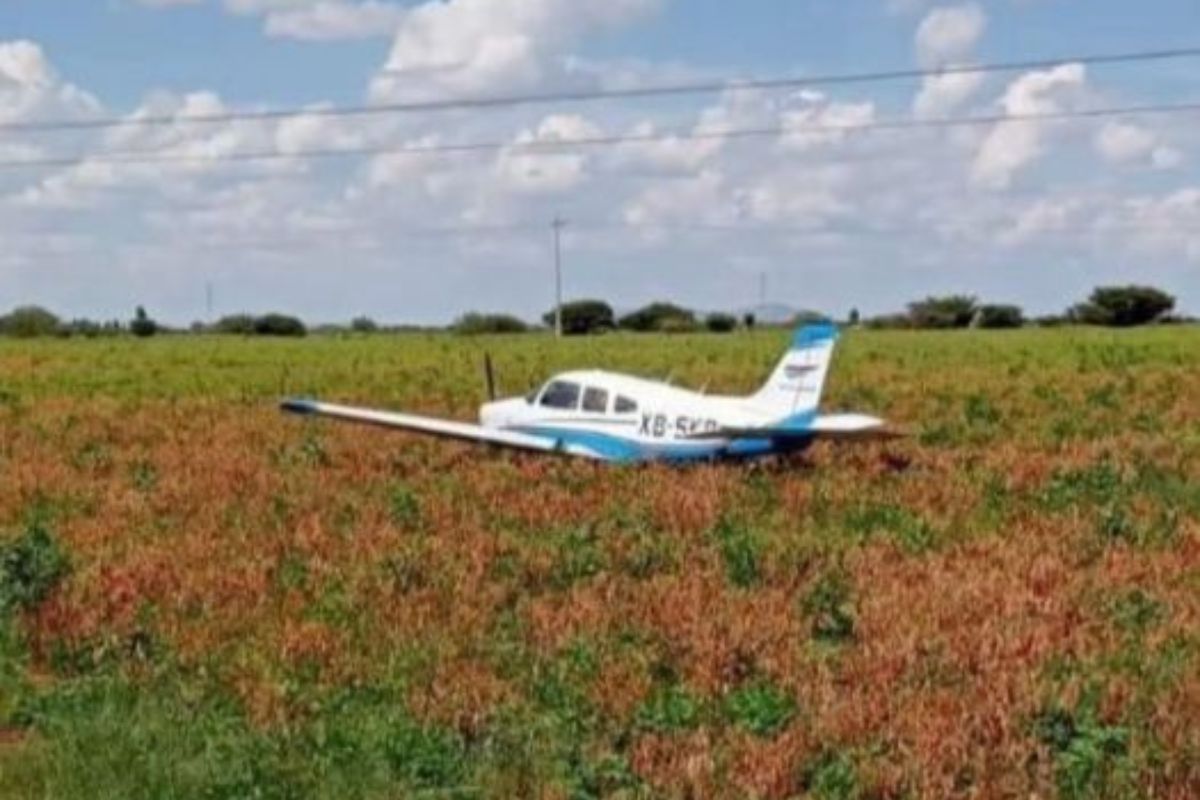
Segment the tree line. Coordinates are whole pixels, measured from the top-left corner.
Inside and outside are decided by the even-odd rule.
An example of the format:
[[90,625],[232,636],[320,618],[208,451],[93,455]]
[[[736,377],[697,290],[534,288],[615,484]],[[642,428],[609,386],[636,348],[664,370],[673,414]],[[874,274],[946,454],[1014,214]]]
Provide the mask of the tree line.
[[910,303],[905,312],[877,317],[864,321],[866,326],[876,328],[944,329],[968,328],[1001,329],[1019,328],[1031,324],[1046,327],[1071,324],[1113,327],[1129,327],[1162,322],[1186,322],[1184,318],[1172,316],[1177,299],[1164,291],[1152,287],[1132,286],[1097,287],[1087,299],[1068,308],[1062,314],[1050,315],[1029,319],[1019,306],[1006,304],[987,304],[970,295],[934,296]]
[[[561,311],[563,334],[573,336],[595,334],[618,330],[641,332],[693,332],[704,330],[715,332],[731,332],[739,326],[739,319],[732,314],[716,313],[704,315],[669,302],[656,302],[624,316],[618,316],[607,302],[593,299],[571,301],[563,305]],[[473,312],[460,317],[452,326],[456,331],[466,334],[501,333],[524,333],[535,328],[521,319],[507,314],[485,314]],[[554,329],[558,310],[552,309],[542,316],[542,323],[547,328]]]
[[[905,312],[863,319],[857,310],[852,310],[841,323],[877,329],[1014,329],[1029,325],[1050,326],[1071,324],[1124,327],[1163,322],[1182,322],[1190,320],[1171,316],[1176,302],[1174,297],[1156,288],[1139,286],[1097,287],[1087,300],[1074,305],[1061,314],[1029,319],[1021,307],[1010,304],[981,303],[977,297],[969,295],[933,296],[909,303]],[[587,335],[619,330],[636,332],[679,333],[704,331],[724,333],[756,327],[757,321],[753,312],[737,316],[726,313],[701,314],[668,302],[656,302],[619,317],[609,304],[600,300],[588,299],[567,303],[560,309],[564,335]],[[460,317],[453,328],[463,334],[510,334],[527,332],[535,328],[521,319],[505,314],[485,314],[474,312]],[[785,324],[793,326],[807,322],[834,322],[834,318],[815,312],[802,312]],[[550,310],[541,320],[547,329],[555,326],[556,310]]]
[[56,337],[65,338],[96,338],[129,335],[139,338],[147,338],[163,334],[179,334],[184,333],[300,337],[307,335],[308,329],[304,322],[294,316],[276,313],[260,315],[236,314],[224,317],[212,324],[195,323],[186,329],[173,329],[154,320],[141,305],[136,308],[133,317],[127,320],[118,319],[99,321],[81,318],[66,320],[39,306],[21,306],[0,317],[0,335],[21,338]]
[[[1061,314],[1030,319],[1018,305],[982,303],[971,295],[932,296],[909,303],[904,312],[863,319],[857,310],[852,310],[841,323],[878,329],[1009,329],[1027,326],[1090,325],[1117,327],[1192,321],[1172,314],[1177,300],[1168,293],[1152,287],[1131,285],[1096,288],[1087,299],[1070,307]],[[311,331],[300,318],[282,313],[228,315],[211,324],[195,323],[186,330],[172,329],[158,323],[140,305],[129,320],[96,321],[85,319],[64,320],[40,306],[21,306],[0,317],[0,335],[21,338],[48,337],[98,337],[128,335],[145,338],[162,334],[183,333],[281,337],[304,337]],[[574,336],[598,334],[618,330],[642,333],[730,332],[760,325],[753,312],[736,315],[722,312],[703,314],[669,302],[656,302],[619,316],[606,301],[585,298],[564,304],[561,310],[563,334]],[[525,333],[539,328],[513,315],[470,312],[455,320],[450,329],[465,335]],[[346,324],[315,327],[315,332],[367,334],[431,329],[411,327],[386,327],[363,315]],[[835,320],[816,312],[803,312],[786,324]],[[540,321],[545,328],[554,328],[557,310],[550,310]]]

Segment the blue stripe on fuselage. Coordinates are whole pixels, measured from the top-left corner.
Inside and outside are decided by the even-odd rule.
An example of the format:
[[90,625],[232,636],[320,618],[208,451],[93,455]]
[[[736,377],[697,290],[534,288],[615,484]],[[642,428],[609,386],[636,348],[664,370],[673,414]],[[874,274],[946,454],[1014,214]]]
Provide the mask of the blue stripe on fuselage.
[[707,461],[725,458],[754,458],[773,454],[797,452],[804,449],[811,443],[811,439],[738,439],[720,443],[700,442],[689,444],[652,444],[606,433],[546,426],[519,426],[513,431],[556,440],[563,445],[578,445],[592,451],[605,460],[622,463],[646,461],[665,461],[674,462]]

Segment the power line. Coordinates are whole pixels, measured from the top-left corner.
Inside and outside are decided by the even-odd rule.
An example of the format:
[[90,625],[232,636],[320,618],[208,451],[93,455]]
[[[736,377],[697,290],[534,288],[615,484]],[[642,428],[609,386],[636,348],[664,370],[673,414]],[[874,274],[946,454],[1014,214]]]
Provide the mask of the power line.
[[1013,72],[1051,68],[1067,64],[1092,66],[1162,61],[1200,56],[1200,47],[1180,48],[968,65],[948,66],[937,69],[901,69],[880,71],[755,79],[730,79],[654,86],[486,96],[365,105],[278,109],[182,115],[148,115],[137,117],[114,117],[74,120],[49,120],[0,124],[0,132],[42,132],[188,124],[216,124],[243,121],[265,121],[299,117],[346,117],[457,110],[472,110],[558,103],[588,102],[615,99],[636,99],[711,94],[727,91],[764,90],[836,85],[876,83],[939,77]]
[[[1018,230],[1019,219],[943,220],[942,224],[894,225],[865,225],[826,227],[799,224],[750,222],[720,224],[664,222],[629,223],[610,221],[572,221],[571,228],[583,234],[611,234],[615,233],[743,235],[822,239],[837,237],[863,238],[934,234],[955,236],[979,233],[1023,234],[1039,237],[1073,236],[1078,237],[1144,233],[1168,234],[1191,237],[1200,236],[1200,226],[1193,224],[1154,223],[1142,220],[1107,217],[1092,225],[1072,223],[1025,231]],[[377,241],[369,244],[366,249],[384,249],[388,242],[429,238],[491,237],[520,236],[530,240],[543,235],[545,224],[522,223],[507,225],[465,225],[419,228],[413,227],[390,230]],[[344,249],[356,247],[340,234],[308,235],[299,238],[243,239],[217,243],[171,242],[169,246],[200,250],[309,249],[326,244]]]
[[487,141],[446,144],[371,145],[345,148],[320,148],[288,152],[269,150],[235,152],[213,155],[137,150],[46,158],[0,160],[0,169],[35,168],[62,168],[87,164],[198,164],[327,159],[382,155],[412,156],[457,154],[496,151],[529,152],[557,152],[575,149],[675,141],[718,141],[793,135],[832,133],[846,134],[1015,124],[1128,116],[1168,115],[1200,112],[1200,102],[1085,109],[1023,114],[997,114],[919,119],[899,118],[846,124],[813,123],[713,130],[692,129],[639,134],[622,134],[529,141]]

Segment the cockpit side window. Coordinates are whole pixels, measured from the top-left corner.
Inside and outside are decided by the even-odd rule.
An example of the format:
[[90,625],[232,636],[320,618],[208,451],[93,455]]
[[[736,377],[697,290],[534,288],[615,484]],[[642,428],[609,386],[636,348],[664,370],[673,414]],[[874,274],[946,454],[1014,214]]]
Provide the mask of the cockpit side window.
[[554,381],[548,385],[541,398],[540,406],[561,410],[574,410],[578,408],[581,392],[581,388],[578,384],[561,381]]
[[592,387],[587,387],[584,393],[582,408],[585,412],[601,414],[607,413],[609,397],[609,393],[605,390]]
[[620,414],[632,414],[638,412],[638,404],[632,399],[622,396],[617,396],[615,403],[615,413]]

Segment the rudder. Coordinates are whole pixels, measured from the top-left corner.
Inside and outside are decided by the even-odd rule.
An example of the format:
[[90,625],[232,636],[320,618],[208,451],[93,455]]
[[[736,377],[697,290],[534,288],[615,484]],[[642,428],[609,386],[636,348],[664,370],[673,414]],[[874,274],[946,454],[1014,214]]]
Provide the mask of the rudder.
[[830,324],[806,325],[795,332],[791,345],[765,384],[750,400],[755,406],[784,420],[813,414],[819,405],[838,335],[837,326]]

